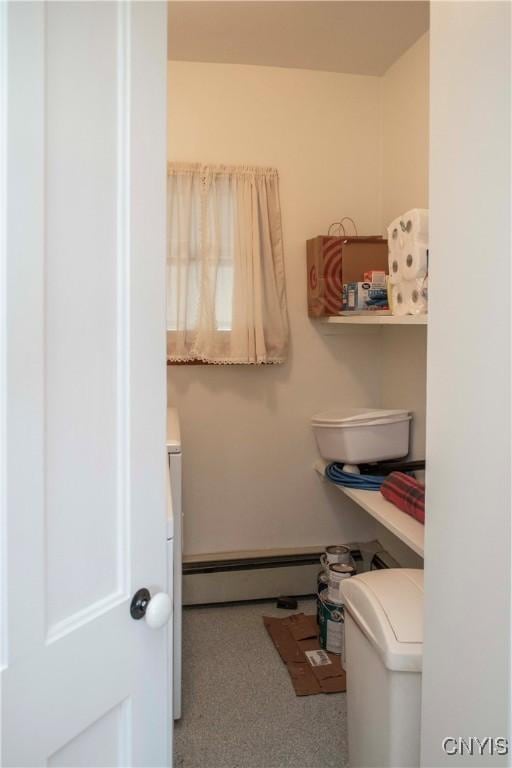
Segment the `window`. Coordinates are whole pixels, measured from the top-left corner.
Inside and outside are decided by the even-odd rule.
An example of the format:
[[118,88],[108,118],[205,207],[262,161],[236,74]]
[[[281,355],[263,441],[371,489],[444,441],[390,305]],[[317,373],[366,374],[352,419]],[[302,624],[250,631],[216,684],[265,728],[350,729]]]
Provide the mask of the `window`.
[[286,354],[288,331],[277,171],[270,169],[216,167],[200,165],[169,164],[168,202],[169,245],[167,265],[167,296],[168,354],[171,362],[255,363],[282,362]]
[[[202,216],[213,215],[213,193],[211,189],[202,188],[203,182],[196,185],[191,177],[184,186],[177,183],[169,201],[171,226],[169,234],[170,244],[168,263],[168,293],[167,326],[169,331],[176,331],[182,328],[192,332],[200,321],[201,288],[203,269],[211,272],[211,278],[214,282],[214,324],[217,331],[230,331],[232,325],[234,230],[233,222],[234,208],[233,190],[227,184],[217,183],[215,206],[219,222],[218,244],[202,243],[202,236],[214,227],[207,228],[207,221],[202,222]],[[189,183],[192,187],[190,196],[185,188]],[[186,291],[186,301],[179,302]],[[180,209],[185,204],[188,210]],[[183,314],[180,318],[180,309]]]

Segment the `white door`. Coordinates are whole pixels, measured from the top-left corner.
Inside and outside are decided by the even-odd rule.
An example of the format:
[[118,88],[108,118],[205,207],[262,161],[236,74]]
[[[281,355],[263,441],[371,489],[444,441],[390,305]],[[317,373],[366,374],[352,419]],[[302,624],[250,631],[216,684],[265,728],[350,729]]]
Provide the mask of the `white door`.
[[153,594],[166,588],[165,322],[166,10],[165,3],[22,3],[0,4],[0,305],[0,341],[1,601],[0,661],[2,692],[2,757],[4,766],[156,766],[169,764],[169,692],[167,678],[167,628],[155,629],[130,617],[131,596],[143,586]]

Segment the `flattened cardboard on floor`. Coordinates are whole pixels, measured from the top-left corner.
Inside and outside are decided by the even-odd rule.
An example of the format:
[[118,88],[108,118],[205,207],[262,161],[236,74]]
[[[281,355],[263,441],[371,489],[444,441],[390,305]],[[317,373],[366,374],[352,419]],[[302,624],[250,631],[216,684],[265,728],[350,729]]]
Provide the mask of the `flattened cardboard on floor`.
[[338,656],[322,650],[318,640],[318,627],[315,616],[301,613],[282,618],[263,617],[264,624],[281,658],[287,667],[296,695],[300,696],[324,693],[342,692],[346,690],[346,676]]

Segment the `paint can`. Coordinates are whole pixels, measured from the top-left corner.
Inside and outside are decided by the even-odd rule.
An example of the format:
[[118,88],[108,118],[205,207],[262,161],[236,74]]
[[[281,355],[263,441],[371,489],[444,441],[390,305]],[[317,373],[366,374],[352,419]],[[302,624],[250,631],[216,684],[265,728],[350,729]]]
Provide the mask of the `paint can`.
[[341,591],[341,585],[344,580],[355,575],[356,571],[353,565],[335,563],[329,566],[328,590],[327,592],[329,600],[334,603],[342,603],[343,599]]
[[328,589],[328,581],[329,577],[327,572],[323,569],[321,569],[318,574],[317,579],[317,624],[320,625],[320,595]]
[[329,601],[325,591],[318,596],[319,614],[319,638],[320,646],[327,651],[339,655],[343,655],[344,651],[344,612],[343,605]]
[[353,565],[353,560],[350,548],[344,545],[331,545],[326,547],[325,552],[320,557],[320,561],[323,568],[327,570],[331,564],[338,563]]
[[329,575],[327,571],[322,569],[318,572],[317,579],[317,592],[319,593],[328,588]]

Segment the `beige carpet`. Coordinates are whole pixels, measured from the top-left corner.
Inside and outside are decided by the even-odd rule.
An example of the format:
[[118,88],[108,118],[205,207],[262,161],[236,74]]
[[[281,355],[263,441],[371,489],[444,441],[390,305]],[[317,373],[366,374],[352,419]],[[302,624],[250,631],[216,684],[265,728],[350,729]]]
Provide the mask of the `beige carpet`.
[[[347,765],[346,720],[346,694],[337,694],[296,697],[287,672],[263,626],[262,615],[284,616],[292,613],[276,609],[274,602],[184,609],[183,718],[175,724],[174,755],[174,768],[328,768],[342,768]],[[315,613],[315,602],[304,601],[298,608],[306,613]]]

